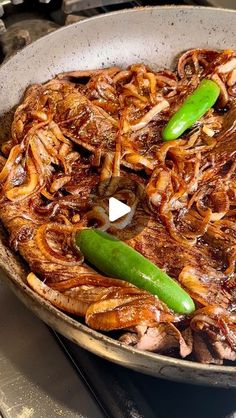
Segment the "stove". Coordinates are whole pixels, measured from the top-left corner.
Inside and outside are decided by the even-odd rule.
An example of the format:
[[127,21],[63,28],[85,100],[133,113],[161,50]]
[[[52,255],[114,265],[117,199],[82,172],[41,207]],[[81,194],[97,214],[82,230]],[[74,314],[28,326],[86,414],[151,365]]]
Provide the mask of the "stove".
[[[22,305],[4,284],[4,274],[0,274],[0,418],[55,418],[60,417],[71,418],[101,418],[105,417],[120,418],[236,418],[236,390],[215,389],[170,382],[143,375],[108,362],[89,353],[47,327]],[[12,54],[43,35],[65,25],[102,13],[125,8],[157,4],[199,4],[220,7],[236,8],[236,0],[201,0],[197,1],[185,0],[161,0],[157,1],[135,0],[129,2],[122,0],[0,0],[0,64]]]
[[102,13],[106,13],[123,8],[126,8],[158,4],[158,5],[171,4],[198,4],[219,7],[223,7],[236,8],[235,0],[150,0],[135,0],[131,1],[123,0],[0,0],[0,62],[7,58],[14,52],[47,33],[63,25],[73,23],[82,19]]

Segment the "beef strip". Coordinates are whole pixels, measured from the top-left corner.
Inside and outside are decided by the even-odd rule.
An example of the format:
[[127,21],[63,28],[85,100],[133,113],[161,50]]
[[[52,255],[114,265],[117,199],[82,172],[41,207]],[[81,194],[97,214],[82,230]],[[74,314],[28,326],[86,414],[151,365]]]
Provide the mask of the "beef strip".
[[163,353],[167,352],[172,349],[179,348],[180,355],[184,358],[190,354],[192,350],[192,344],[190,338],[188,338],[188,345],[184,338],[176,327],[172,324],[161,324],[156,327],[149,327],[146,332],[139,340],[135,347],[141,350],[152,351]]

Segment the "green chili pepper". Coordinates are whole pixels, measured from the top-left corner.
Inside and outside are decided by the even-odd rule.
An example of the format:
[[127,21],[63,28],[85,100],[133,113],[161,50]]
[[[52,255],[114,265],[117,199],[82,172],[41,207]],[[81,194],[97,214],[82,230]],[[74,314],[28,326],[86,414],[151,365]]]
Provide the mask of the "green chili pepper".
[[209,79],[203,79],[199,85],[193,93],[189,96],[187,98],[174,115],[172,116],[162,132],[162,137],[164,141],[174,140],[180,137],[183,133],[183,132],[189,128],[207,112],[215,103],[220,93],[220,89],[218,85],[213,81]]
[[147,259],[128,245],[109,234],[96,229],[85,229],[78,232],[75,239],[77,245],[80,249],[86,260],[96,267],[102,272],[110,276],[122,279],[150,292],[151,294],[156,295],[172,309],[176,312],[183,314],[189,314],[195,310],[194,303],[190,296],[182,289],[178,283],[171,278],[154,264]]

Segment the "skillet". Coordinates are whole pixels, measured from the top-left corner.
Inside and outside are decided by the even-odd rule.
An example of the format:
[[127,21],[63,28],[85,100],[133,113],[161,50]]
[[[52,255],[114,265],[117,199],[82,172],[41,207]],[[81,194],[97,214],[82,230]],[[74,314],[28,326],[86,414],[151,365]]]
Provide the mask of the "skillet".
[[[92,18],[58,30],[42,38],[18,53],[0,67],[0,90],[1,94],[0,111],[1,118],[0,123],[1,137],[7,137],[9,129],[9,119],[12,109],[19,101],[27,86],[34,83],[45,81],[64,71],[105,67],[114,65],[125,66],[135,62],[143,62],[154,68],[174,66],[176,56],[185,50],[195,47],[217,49],[236,48],[236,34],[232,29],[236,24],[236,11],[198,7],[190,7],[162,6],[121,11]],[[236,387],[236,365],[205,365],[138,350],[128,347],[113,339],[91,329],[58,310],[28,288],[25,281],[27,269],[23,261],[8,249],[3,229],[0,234],[0,266],[3,270],[2,275],[19,298],[38,316],[50,326],[80,346],[106,359],[140,372],[171,380],[222,387]]]

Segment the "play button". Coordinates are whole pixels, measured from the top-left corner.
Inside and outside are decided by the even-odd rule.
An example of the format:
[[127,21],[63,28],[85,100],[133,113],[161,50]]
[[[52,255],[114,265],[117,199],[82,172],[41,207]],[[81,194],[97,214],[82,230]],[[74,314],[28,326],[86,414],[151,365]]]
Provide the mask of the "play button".
[[127,205],[119,200],[113,197],[110,197],[109,200],[109,218],[110,222],[113,222],[117,220],[131,212],[131,207]]
[[83,223],[86,226],[99,228],[106,231],[124,241],[128,240],[139,234],[147,225],[150,218],[150,209],[148,203],[148,199],[145,190],[145,184],[134,173],[123,176],[117,177],[99,182],[92,190],[89,197],[89,209],[84,216]]

